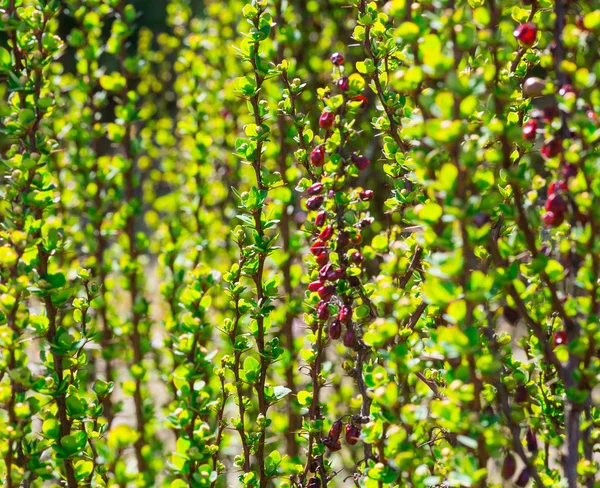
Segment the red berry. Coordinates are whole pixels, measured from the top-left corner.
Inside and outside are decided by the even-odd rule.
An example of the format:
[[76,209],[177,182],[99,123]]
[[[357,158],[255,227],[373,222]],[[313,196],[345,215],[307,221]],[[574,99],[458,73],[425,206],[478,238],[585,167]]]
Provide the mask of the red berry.
[[332,112],[328,111],[324,111],[321,115],[319,119],[319,124],[322,129],[328,130],[332,128],[334,123],[335,117],[335,116]]
[[355,445],[359,440],[360,436],[360,432],[359,428],[349,423],[346,427],[346,436],[345,434],[346,442],[350,445]]
[[325,286],[322,286],[318,291],[319,296],[322,300],[326,300],[330,298],[336,291],[336,287],[333,285],[329,285]]
[[328,264],[324,266],[319,270],[319,279],[321,282],[325,282],[328,278],[327,278],[329,273],[332,268],[332,264]]
[[324,266],[329,260],[329,255],[327,252],[323,251],[324,252],[317,253],[317,255],[315,256],[317,264],[320,266]]
[[562,181],[563,180],[559,180],[551,183],[548,188],[548,195],[551,195],[555,193],[568,190],[568,186],[567,186],[566,182]]
[[502,468],[502,475],[504,479],[508,480],[513,477],[516,471],[517,464],[514,456],[509,453],[504,460]]
[[335,440],[327,437],[323,440],[323,444],[327,447],[330,452],[335,452],[340,450],[341,448],[341,443],[339,439]]
[[333,226],[329,225],[323,229],[319,235],[319,238],[324,241],[328,240],[332,237],[334,230]]
[[355,344],[356,339],[356,335],[354,329],[348,329],[344,335],[343,342],[346,347],[353,347]]
[[571,93],[575,93],[575,92],[573,88],[570,84],[565,84],[561,86],[558,93],[561,97],[566,97],[564,96]]
[[350,242],[353,244],[357,245],[361,243],[362,241],[362,236],[360,232],[358,232],[351,238]]
[[314,255],[318,255],[322,253],[325,249],[326,251],[326,246],[324,242],[320,240],[316,240],[311,247],[311,251]]
[[338,240],[338,246],[341,248],[346,247],[349,243],[350,241],[348,233],[344,231],[340,231],[338,234],[337,242]]
[[362,108],[366,107],[368,102],[367,98],[361,95],[358,95],[353,98],[353,99],[360,102],[360,107]]
[[324,301],[320,301],[317,307],[317,317],[319,320],[324,321],[328,320],[330,316],[330,311],[328,305],[328,303]]
[[311,164],[316,167],[320,167],[323,166],[325,159],[325,148],[323,145],[319,145],[311,152],[310,159]]
[[544,214],[542,218],[543,220],[545,225],[549,227],[556,227],[560,225],[564,220],[564,215],[563,213],[559,214],[555,214],[554,212],[549,211]]
[[307,193],[311,195],[315,195],[320,194],[323,190],[323,184],[321,183],[315,183],[307,189]]
[[327,276],[327,280],[332,281],[336,281],[342,278],[344,274],[344,270],[340,268],[335,268],[337,269],[332,269],[328,271]]
[[344,60],[344,56],[340,53],[336,52],[337,53],[333,53],[330,58],[331,62],[336,66],[340,66],[343,64]]
[[338,80],[338,85],[341,91],[346,91],[350,89],[349,81],[348,77],[344,76]]
[[526,433],[526,442],[528,450],[532,453],[534,453],[538,451],[538,447],[537,438],[535,432],[529,427]]
[[342,329],[342,325],[337,319],[332,321],[330,325],[328,334],[329,334],[330,339],[335,340],[339,339],[341,336]]
[[310,478],[307,485],[307,488],[321,488],[321,482],[319,478],[313,477],[314,478]]
[[359,195],[359,198],[364,201],[368,201],[371,200],[374,195],[374,192],[371,190],[362,190]]
[[567,204],[566,200],[562,197],[560,193],[553,193],[549,195],[549,196],[546,202],[545,207],[546,210],[554,213],[555,214],[561,214],[567,211]]
[[541,154],[548,159],[555,157],[561,153],[562,149],[562,140],[558,138],[552,138],[544,144],[541,150]]
[[565,179],[568,180],[572,178],[576,177],[578,170],[577,166],[571,163],[567,163],[563,166],[562,170],[562,174]]
[[525,467],[520,474],[515,483],[517,487],[524,487],[528,484],[530,479],[530,475],[527,467]]
[[515,394],[515,402],[522,404],[526,402],[529,398],[529,393],[527,388],[526,385],[522,384],[517,387]]
[[352,154],[351,159],[354,165],[361,171],[366,169],[369,165],[370,164],[370,160],[362,155]]
[[350,260],[355,264],[357,264],[359,265],[363,263],[364,259],[363,255],[359,252],[358,251],[354,251],[350,256]]
[[327,217],[327,213],[324,211],[320,211],[317,215],[315,219],[315,224],[317,227],[321,227],[325,222]]
[[531,47],[535,43],[538,29],[536,25],[532,23],[525,23],[518,26],[513,33],[515,37],[520,43],[526,47]]
[[341,420],[338,420],[333,423],[328,435],[329,438],[337,440],[339,437],[341,433],[343,428],[343,424]]
[[308,286],[308,290],[311,292],[316,292],[323,286],[321,281],[312,281]]
[[555,347],[559,346],[567,343],[567,337],[565,331],[561,330],[554,332],[553,337],[553,342]]
[[320,208],[324,201],[324,196],[320,195],[316,195],[316,196],[311,197],[306,201],[306,205],[307,209],[312,211],[316,210]]
[[532,141],[535,140],[537,133],[537,122],[535,119],[531,119],[524,123],[522,130],[523,138],[528,141]]
[[338,313],[337,317],[340,322],[345,325],[346,325],[351,321],[352,317],[352,308],[348,305],[343,305]]

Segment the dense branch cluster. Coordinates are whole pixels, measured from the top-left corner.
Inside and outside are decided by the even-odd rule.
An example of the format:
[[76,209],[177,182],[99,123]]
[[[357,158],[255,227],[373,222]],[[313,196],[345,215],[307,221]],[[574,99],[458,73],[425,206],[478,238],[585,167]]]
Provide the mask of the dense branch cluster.
[[121,0],[0,0],[0,479],[6,487],[81,486],[257,487],[261,488],[515,486],[597,486],[600,412],[595,392],[600,379],[600,88],[600,1],[552,0],[206,0],[168,0],[159,27],[144,24],[154,4]]

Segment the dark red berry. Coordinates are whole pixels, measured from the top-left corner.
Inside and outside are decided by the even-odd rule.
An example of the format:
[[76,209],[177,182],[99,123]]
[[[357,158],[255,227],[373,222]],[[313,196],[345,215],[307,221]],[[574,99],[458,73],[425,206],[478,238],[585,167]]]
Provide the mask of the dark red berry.
[[509,323],[513,325],[517,323],[520,318],[520,316],[519,312],[515,309],[507,305],[507,306],[503,307],[503,316]]
[[307,193],[311,195],[315,195],[319,194],[323,191],[323,187],[324,188],[322,183],[315,183],[307,189]]
[[556,214],[551,211],[547,211],[542,217],[545,225],[549,227],[556,227],[564,222],[564,213]]
[[360,107],[362,108],[366,107],[368,102],[367,98],[361,95],[358,95],[353,98],[353,99],[360,102]]
[[579,29],[583,31],[588,30],[585,28],[584,21],[584,15],[579,15],[576,17],[575,24]]
[[348,233],[344,231],[342,231],[338,233],[338,239],[337,237],[338,246],[342,248],[347,246],[349,244],[350,240]]
[[348,91],[350,87],[348,77],[344,76],[338,80],[338,85],[341,91]]
[[334,123],[335,117],[335,116],[332,112],[328,111],[324,111],[321,115],[319,119],[319,126],[323,129],[328,130],[332,128]]
[[567,204],[566,200],[562,197],[560,193],[555,192],[549,195],[545,205],[545,209],[556,214],[561,214],[567,211]]
[[316,261],[318,265],[322,267],[323,266],[329,261],[329,254],[326,252],[321,252],[316,255]]
[[330,311],[328,305],[328,303],[324,301],[320,301],[317,307],[317,317],[319,320],[324,321],[328,320],[330,316]]
[[335,440],[327,437],[323,440],[323,444],[327,447],[330,452],[335,452],[340,450],[341,448],[341,443],[339,439]]
[[358,251],[354,251],[350,256],[350,260],[355,264],[360,265],[363,263],[364,259],[363,255],[359,252]]
[[332,321],[330,325],[328,334],[329,334],[330,339],[335,340],[339,339],[341,337],[342,329],[342,325],[337,319]]
[[319,235],[319,238],[324,241],[327,241],[333,236],[334,230],[333,226],[329,225],[323,229]]
[[311,247],[311,252],[315,255],[321,254],[321,253],[327,249],[327,248],[324,242],[320,240],[316,240]]
[[340,322],[345,325],[346,325],[351,321],[352,317],[352,308],[348,305],[344,304],[340,309],[337,317]]
[[551,183],[548,188],[548,195],[552,195],[558,192],[567,191],[568,187],[565,181],[559,180]]
[[553,343],[555,347],[562,345],[567,343],[567,337],[565,331],[561,330],[554,332],[553,337]]
[[321,488],[321,482],[319,478],[313,477],[314,478],[310,478],[307,485],[307,488]]
[[350,445],[354,445],[359,441],[360,437],[360,429],[352,424],[348,424],[346,427],[346,431],[345,436],[346,442]]
[[324,282],[328,279],[328,275],[332,268],[332,264],[328,264],[324,266],[319,270],[319,281]]
[[537,133],[537,127],[538,127],[536,119],[531,119],[523,124],[522,132],[524,140],[530,141],[534,141],[536,137]]
[[333,285],[329,285],[325,286],[322,286],[318,291],[319,296],[322,300],[326,300],[330,298],[336,291],[336,287]]
[[515,483],[517,487],[524,487],[528,484],[530,479],[530,475],[528,470],[526,466],[521,472]]
[[359,195],[359,198],[364,201],[366,201],[371,200],[374,195],[374,192],[371,190],[362,190]]
[[322,282],[320,281],[313,281],[315,282],[311,282],[308,286],[308,290],[312,292],[317,292],[322,286]]
[[351,243],[357,245],[361,243],[362,241],[362,236],[360,232],[355,233],[353,236],[350,240]]
[[578,169],[576,165],[571,163],[567,163],[563,166],[562,170],[562,174],[565,179],[568,180],[577,176]]
[[331,62],[336,66],[340,66],[343,64],[344,60],[344,56],[340,53],[336,52],[337,53],[333,53],[330,58]]
[[575,93],[575,92],[573,88],[570,84],[565,84],[561,86],[558,93],[561,97],[565,97],[568,94]]
[[515,394],[515,401],[520,404],[526,403],[529,398],[529,393],[527,388],[526,385],[522,384],[517,387]]
[[306,205],[307,209],[312,211],[317,210],[320,208],[324,201],[324,196],[320,195],[316,195],[316,196],[311,197],[306,201]]
[[329,438],[337,440],[341,434],[343,429],[343,424],[341,420],[336,420],[332,425],[328,434]]
[[528,22],[518,26],[513,33],[515,37],[520,43],[526,47],[531,47],[535,43],[538,29],[536,25]]
[[538,451],[538,444],[536,435],[534,431],[529,427],[526,433],[526,442],[528,450],[532,453],[534,453]]
[[544,144],[541,150],[541,154],[546,158],[549,159],[557,156],[561,153],[562,149],[562,140],[558,138],[552,138]]
[[351,159],[354,165],[360,170],[364,170],[369,166],[370,162],[370,160],[363,156],[362,155],[352,154]]
[[356,339],[356,335],[354,329],[348,329],[344,335],[343,342],[346,347],[353,347],[355,344]]
[[337,268],[335,269],[331,269],[327,272],[326,279],[330,281],[336,281],[340,279],[344,276],[344,270],[341,268]]
[[502,475],[504,479],[508,480],[513,477],[516,471],[517,465],[515,457],[509,453],[504,460],[502,468]]
[[321,227],[325,222],[327,217],[327,213],[324,211],[320,211],[317,215],[315,219],[315,224],[317,227]]
[[325,159],[325,148],[323,145],[319,145],[314,149],[313,150],[310,155],[310,161],[312,165],[316,167],[320,167],[323,166]]

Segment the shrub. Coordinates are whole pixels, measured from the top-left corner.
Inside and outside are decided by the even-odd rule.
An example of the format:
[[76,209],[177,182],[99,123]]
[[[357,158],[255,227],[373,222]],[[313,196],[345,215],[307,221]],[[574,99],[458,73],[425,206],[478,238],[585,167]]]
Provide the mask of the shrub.
[[169,0],[162,29],[143,27],[144,15],[157,6],[151,1],[140,10],[125,0],[0,0],[0,177],[0,476],[7,487],[36,486],[305,487],[503,486],[598,486],[598,425],[600,224],[600,92],[595,79],[600,75],[600,3],[596,0],[415,0],[207,1]]

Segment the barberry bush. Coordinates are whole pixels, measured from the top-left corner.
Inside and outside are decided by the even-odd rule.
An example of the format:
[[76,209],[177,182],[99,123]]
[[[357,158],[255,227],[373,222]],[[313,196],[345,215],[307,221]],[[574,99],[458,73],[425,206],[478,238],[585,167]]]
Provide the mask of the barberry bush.
[[[600,0],[181,0],[134,2],[126,0],[0,0],[0,482],[5,487],[349,487],[599,487],[600,417],[600,120]],[[160,27],[147,27],[149,14],[163,18]]]

